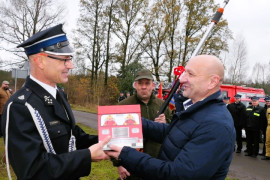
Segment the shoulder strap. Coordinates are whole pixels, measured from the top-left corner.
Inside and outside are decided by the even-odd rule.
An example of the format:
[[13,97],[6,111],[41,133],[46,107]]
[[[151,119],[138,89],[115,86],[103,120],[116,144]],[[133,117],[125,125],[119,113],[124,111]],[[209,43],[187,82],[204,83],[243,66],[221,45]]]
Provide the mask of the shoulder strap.
[[32,92],[31,90],[27,88],[23,88],[22,90],[18,92],[18,94],[16,98],[14,98],[13,102],[16,103],[25,104],[32,93]]

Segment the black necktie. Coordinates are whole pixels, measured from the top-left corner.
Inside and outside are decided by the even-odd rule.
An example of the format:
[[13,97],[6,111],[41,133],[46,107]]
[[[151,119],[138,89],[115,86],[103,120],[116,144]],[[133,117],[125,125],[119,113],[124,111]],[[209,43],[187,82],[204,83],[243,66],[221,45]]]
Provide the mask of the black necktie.
[[66,103],[63,101],[65,101],[58,90],[57,89],[56,99],[60,105],[64,108],[65,111],[68,119],[70,119],[70,117]]
[[63,102],[60,94],[58,90],[57,89],[56,98],[56,99],[60,105],[63,105]]

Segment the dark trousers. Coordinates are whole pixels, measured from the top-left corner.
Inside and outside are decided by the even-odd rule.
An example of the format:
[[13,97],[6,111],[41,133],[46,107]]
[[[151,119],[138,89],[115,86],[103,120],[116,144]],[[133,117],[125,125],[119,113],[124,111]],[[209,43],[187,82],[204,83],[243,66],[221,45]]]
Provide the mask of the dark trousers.
[[264,128],[263,130],[262,128],[263,140],[262,138],[263,143],[262,141],[263,145],[263,149],[262,154],[265,155],[266,151],[265,147],[266,149],[265,145],[266,139],[266,128]]
[[259,145],[260,131],[258,130],[246,130],[247,146],[247,152],[249,155],[253,155],[257,156],[259,151]]
[[237,149],[238,150],[242,150],[242,127],[235,127],[236,135]]

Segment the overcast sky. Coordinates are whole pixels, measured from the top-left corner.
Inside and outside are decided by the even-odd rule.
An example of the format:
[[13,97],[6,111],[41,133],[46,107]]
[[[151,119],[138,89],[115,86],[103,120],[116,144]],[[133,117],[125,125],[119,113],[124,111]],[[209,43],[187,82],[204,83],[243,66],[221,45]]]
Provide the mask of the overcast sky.
[[[241,34],[245,38],[247,46],[248,54],[248,60],[249,64],[253,65],[257,62],[270,62],[270,54],[269,56],[270,48],[269,44],[270,40],[270,10],[269,12],[270,4],[270,0],[230,0],[224,11],[223,17],[228,20],[229,27],[233,32],[235,36]],[[225,1],[219,0],[215,1],[221,4]]]
[[[233,33],[234,38],[235,37],[240,34],[243,36],[246,41],[247,48],[248,54],[248,64],[253,65],[257,62],[270,62],[270,54],[269,56],[270,48],[270,9],[270,0],[230,0],[227,6],[225,7],[223,17],[227,19],[229,26]],[[67,5],[68,9],[67,23],[66,24],[69,30],[75,27],[76,18],[78,17],[79,7],[79,0],[69,0]],[[215,0],[218,4],[223,5],[224,0]]]
[[[262,62],[266,63],[270,62],[270,54],[269,56],[270,48],[270,9],[270,0],[230,0],[224,11],[223,18],[226,18],[229,24],[229,28],[232,30],[234,37],[240,34],[245,38],[247,47],[248,55],[248,64],[253,65],[257,62]],[[68,35],[71,35],[70,31],[76,27],[76,18],[78,18],[79,12],[79,0],[62,0],[63,4],[67,5],[67,13],[65,27],[67,29]],[[221,5],[223,4],[224,0],[214,0]]]

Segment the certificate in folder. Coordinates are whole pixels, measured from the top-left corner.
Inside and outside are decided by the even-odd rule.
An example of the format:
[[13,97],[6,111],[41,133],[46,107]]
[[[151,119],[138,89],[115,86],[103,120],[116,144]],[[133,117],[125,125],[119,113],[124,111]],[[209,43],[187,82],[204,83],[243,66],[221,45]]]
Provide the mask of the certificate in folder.
[[143,148],[143,137],[142,133],[141,112],[140,105],[116,105],[112,106],[98,106],[98,131],[99,143],[106,137],[110,135],[111,139],[109,143],[104,146],[103,150],[110,150],[109,145],[112,144],[119,146],[128,146],[134,148]]

